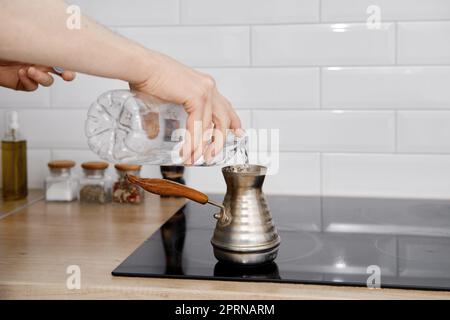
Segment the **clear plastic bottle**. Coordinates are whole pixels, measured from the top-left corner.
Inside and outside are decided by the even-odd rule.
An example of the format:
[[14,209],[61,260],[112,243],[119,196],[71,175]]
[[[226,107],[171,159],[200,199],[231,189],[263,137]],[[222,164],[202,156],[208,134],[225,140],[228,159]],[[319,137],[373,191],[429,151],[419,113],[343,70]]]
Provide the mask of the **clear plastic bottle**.
[[[164,102],[141,94],[137,94],[128,90],[112,90],[101,95],[90,107],[85,126],[85,131],[90,149],[106,161],[117,163],[154,164],[161,165],[174,165],[181,164],[180,150],[183,144],[187,115],[183,106]],[[246,137],[238,138],[230,132],[226,138],[226,143],[223,151],[214,158],[208,165],[224,164],[232,162],[245,163],[246,152],[244,152]],[[203,156],[194,165],[205,165]]]

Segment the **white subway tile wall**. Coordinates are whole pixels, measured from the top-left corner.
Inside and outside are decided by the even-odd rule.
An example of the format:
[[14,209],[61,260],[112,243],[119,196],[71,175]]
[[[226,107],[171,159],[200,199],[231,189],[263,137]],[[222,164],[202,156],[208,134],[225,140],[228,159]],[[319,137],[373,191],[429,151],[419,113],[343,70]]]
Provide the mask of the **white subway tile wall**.
[[162,52],[171,56],[191,66],[248,66],[250,62],[249,49],[249,28],[246,26],[229,26],[225,27],[209,26],[186,26],[182,27],[159,27],[149,28],[145,27],[123,28],[117,29],[118,33],[141,43],[145,46]]
[[450,64],[450,41],[449,37],[450,33],[450,21],[444,22],[404,22],[398,24],[399,43],[398,60],[399,63],[408,65],[413,64]]
[[395,60],[395,25],[391,23],[381,24],[380,29],[372,30],[367,28],[366,24],[326,24],[304,25],[274,26],[256,26],[252,28],[252,45],[253,65],[258,66],[277,66],[343,65],[366,65],[393,64]]
[[181,22],[184,24],[204,24],[208,25],[221,24],[253,24],[276,23],[293,23],[316,22],[319,20],[319,0],[284,0],[282,1],[274,0],[181,0]]
[[435,111],[431,112],[425,111],[398,111],[397,122],[398,151],[408,153],[450,153],[450,111]]
[[370,196],[374,195],[388,197],[408,197],[412,196],[424,198],[448,198],[450,191],[450,155],[444,155],[440,156],[428,155],[380,154],[324,154],[323,159],[323,168],[322,187],[323,194],[337,196],[345,195]]
[[77,108],[88,109],[90,105],[94,102],[99,95],[106,91],[114,89],[127,89],[129,88],[127,83],[119,80],[107,79],[81,74],[77,74],[76,79],[72,82],[68,83],[60,79],[56,79],[51,89],[51,107],[58,108]]
[[[20,121],[20,130],[27,139],[27,146],[30,148],[69,148],[88,148],[87,142],[84,133],[84,124],[86,117],[86,111],[73,109],[66,110],[62,109],[50,109],[32,108],[30,109],[23,109],[19,111]],[[3,110],[2,111],[2,118],[5,118]]]
[[324,108],[361,109],[423,109],[427,110],[438,109],[450,109],[450,92],[449,88],[450,78],[450,66],[416,66],[400,67],[396,66],[390,67],[331,67],[322,69],[322,103]]
[[83,13],[94,19],[98,22],[110,26],[140,26],[163,25],[171,25],[179,23],[179,0],[159,0],[157,1],[151,0],[75,0],[68,0],[67,3],[78,5],[81,9]]
[[215,69],[203,69],[201,70],[212,75],[215,79],[219,90],[238,108],[260,108],[277,110],[279,108],[287,108],[291,109],[304,108],[318,108],[320,95],[319,80],[319,68],[217,68]]
[[[269,173],[264,183],[264,192],[271,194],[286,194],[293,195],[297,194],[310,195],[320,195],[321,190],[320,153],[304,153],[282,152],[280,155],[277,173],[273,175]],[[186,169],[185,177],[190,186],[210,192],[224,193],[226,190],[226,185],[220,169],[215,167],[190,167]]]
[[40,188],[44,188],[44,179],[48,174],[47,165],[51,158],[51,151],[47,149],[29,149],[27,153],[28,180],[28,184],[33,187]]
[[50,89],[46,88],[40,88],[40,90],[25,93],[20,91],[16,91],[0,87],[0,104],[1,108],[24,108],[46,106],[50,106]]
[[331,152],[339,151],[346,152],[395,152],[395,116],[393,111],[345,111],[337,110],[327,111],[316,111],[253,111],[254,126],[258,128],[279,129],[281,151],[298,151]]
[[373,8],[368,8],[373,5],[378,6],[380,10],[380,15],[383,20],[429,20],[450,19],[450,8],[448,0],[379,0],[375,1],[371,0],[321,0],[321,17],[322,21],[340,21],[366,21],[369,15],[366,11],[373,12]]
[[[82,12],[119,33],[180,60],[184,63],[212,75],[221,91],[236,107],[245,127],[280,129],[279,171],[267,177],[264,188],[267,193],[450,198],[450,0],[281,0],[67,0],[81,7]],[[5,109],[19,108],[23,130],[29,141],[29,187],[41,187],[46,173],[46,162],[51,159],[71,158],[79,162],[98,159],[87,147],[83,131],[86,110],[99,94],[109,89],[128,88],[125,82],[79,74],[73,84],[57,80],[50,89],[41,88],[33,93],[18,92],[0,88],[0,114],[3,120]],[[225,186],[219,168],[186,168],[187,183],[206,192],[224,192]],[[159,166],[144,166],[143,175],[160,177]],[[382,19],[378,29],[367,23],[378,16]],[[116,174],[111,166],[110,175]],[[277,164],[272,163],[271,173]],[[0,129],[5,127],[1,120]]]

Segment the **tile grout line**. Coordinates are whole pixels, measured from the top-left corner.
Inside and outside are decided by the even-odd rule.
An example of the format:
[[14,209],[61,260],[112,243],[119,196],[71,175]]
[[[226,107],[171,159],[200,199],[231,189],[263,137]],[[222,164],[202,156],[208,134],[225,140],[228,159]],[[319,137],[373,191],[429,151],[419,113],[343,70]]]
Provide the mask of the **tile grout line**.
[[324,183],[323,166],[323,152],[319,153],[319,166],[320,170],[319,175],[319,184],[320,208],[320,229],[323,233],[324,229],[323,208],[324,187],[323,185]]
[[394,110],[394,151],[397,155],[398,153],[398,110]]
[[319,0],[318,5],[318,23],[322,23],[322,0]]
[[[250,68],[248,64],[244,63],[243,64],[229,65],[224,64],[220,65],[219,64],[213,65],[203,65],[189,64],[189,67],[199,69],[215,69],[219,70],[224,69],[278,69],[282,70],[287,69],[294,69],[299,70],[316,68],[320,67],[325,68],[329,68],[338,67],[342,69],[355,68],[365,68],[369,69],[384,68],[391,68],[395,69],[406,68],[450,68],[450,63],[424,63],[410,64],[412,63],[405,64],[383,63],[379,64],[377,63],[355,64],[343,64],[337,62],[333,64],[284,64],[276,65],[278,64],[264,65],[252,65],[253,68]],[[106,80],[101,77],[91,77],[93,78],[97,78],[101,80]],[[124,85],[127,83],[123,81]],[[124,89],[122,88],[115,88],[118,89]]]
[[54,101],[54,97],[53,90],[54,92],[54,87],[53,85],[49,88],[48,93],[48,98],[49,108],[53,109],[54,108],[53,99]]
[[249,27],[249,66],[252,67],[253,67],[253,34],[252,36],[253,30],[253,28],[250,24]]
[[397,66],[398,66],[398,59],[399,41],[399,36],[398,38],[399,32],[399,27],[397,22],[396,21],[394,25],[395,29],[395,33],[394,40],[395,40],[394,45],[394,65]]
[[[417,67],[424,68],[434,68],[438,67],[442,68],[446,68],[450,67],[450,63],[435,63],[405,64],[401,64],[395,65],[394,63],[386,64],[387,63],[377,64],[370,63],[362,64],[349,64],[335,63],[333,64],[294,64],[278,65],[274,64],[270,65],[254,65],[254,69],[307,69],[320,67],[324,68],[328,68],[337,67],[342,69],[355,68],[395,68],[413,68]],[[188,65],[193,68],[204,69],[249,69],[248,65],[243,64],[241,65]]]
[[319,67],[319,80],[318,91],[319,99],[318,104],[319,102],[318,109],[323,110],[323,103],[322,105],[323,97],[323,68],[321,67]]
[[319,166],[320,170],[319,175],[319,185],[320,189],[319,191],[321,196],[323,196],[324,192],[323,183],[324,185],[324,173],[323,158],[324,154],[325,153],[321,152],[319,154]]
[[[319,14],[319,19],[316,21],[312,20],[308,21],[286,22],[271,23],[215,23],[211,24],[191,23],[181,23],[163,24],[141,24],[135,25],[129,24],[117,25],[113,24],[105,26],[109,28],[174,28],[178,27],[189,28],[196,28],[233,27],[260,26],[284,26],[325,25],[342,23],[358,25],[366,25],[367,21],[365,20],[323,20]],[[382,24],[397,23],[449,23],[450,19],[441,19],[429,20],[425,19],[419,20],[409,20],[389,19],[382,22]]]
[[178,0],[178,26],[182,26],[183,25],[182,22],[182,0]]

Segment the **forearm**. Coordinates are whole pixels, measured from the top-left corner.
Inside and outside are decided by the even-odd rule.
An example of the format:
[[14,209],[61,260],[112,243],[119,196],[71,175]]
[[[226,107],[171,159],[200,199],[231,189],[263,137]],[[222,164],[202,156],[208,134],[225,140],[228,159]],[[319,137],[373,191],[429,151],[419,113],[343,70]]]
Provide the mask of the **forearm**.
[[147,80],[150,68],[158,66],[158,54],[147,49],[132,41],[118,35],[96,23],[84,16],[81,17],[81,28],[71,30],[65,25],[69,16],[66,11],[67,6],[62,0],[0,0],[0,59],[54,66],[59,66],[66,69],[103,77],[119,79],[133,83],[137,83]]

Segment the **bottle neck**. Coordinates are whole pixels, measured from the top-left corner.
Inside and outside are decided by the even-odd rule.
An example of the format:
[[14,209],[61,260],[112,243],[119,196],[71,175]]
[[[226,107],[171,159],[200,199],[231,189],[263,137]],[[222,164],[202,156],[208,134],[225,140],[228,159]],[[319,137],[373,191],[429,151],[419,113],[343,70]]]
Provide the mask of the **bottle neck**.
[[140,170],[132,171],[133,170],[127,171],[122,171],[116,170],[119,178],[121,179],[125,178],[125,175],[127,174],[136,175],[134,176],[139,176],[140,174]]
[[23,141],[24,139],[19,130],[15,129],[8,128],[5,133],[2,140],[5,141]]
[[84,173],[86,177],[91,178],[99,178],[99,179],[104,177],[105,175],[105,170],[94,170],[84,169]]
[[51,176],[58,177],[67,177],[71,175],[71,169],[69,168],[53,168],[55,169],[50,169],[50,172]]
[[23,140],[20,133],[19,128],[20,128],[19,123],[19,119],[18,112],[13,110],[5,112],[6,118],[5,116],[6,121],[5,125],[6,131],[4,135],[4,140],[9,141],[18,141]]

